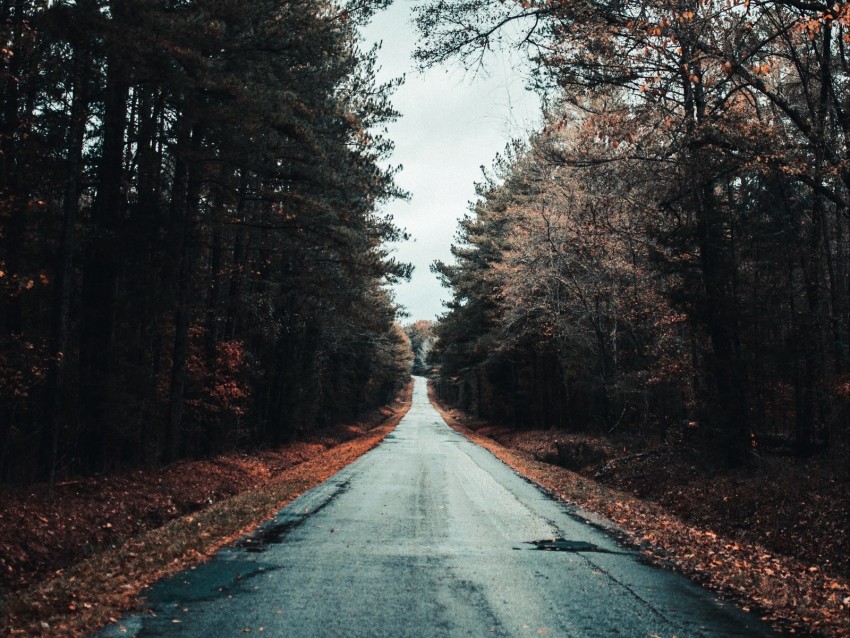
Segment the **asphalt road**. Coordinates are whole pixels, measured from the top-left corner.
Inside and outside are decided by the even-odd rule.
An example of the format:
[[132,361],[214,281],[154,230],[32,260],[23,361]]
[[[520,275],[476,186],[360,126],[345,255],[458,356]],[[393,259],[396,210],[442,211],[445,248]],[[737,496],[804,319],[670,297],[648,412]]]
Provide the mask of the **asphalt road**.
[[215,560],[160,583],[149,594],[150,610],[106,629],[100,636],[187,636],[216,638],[254,633],[271,636],[393,636],[662,636],[772,636],[759,620],[717,600],[682,577],[644,565],[636,554],[546,495],[487,452],[447,427],[427,400],[424,379],[416,379],[413,408],[385,442],[318,487],[294,501],[252,537],[219,552]]

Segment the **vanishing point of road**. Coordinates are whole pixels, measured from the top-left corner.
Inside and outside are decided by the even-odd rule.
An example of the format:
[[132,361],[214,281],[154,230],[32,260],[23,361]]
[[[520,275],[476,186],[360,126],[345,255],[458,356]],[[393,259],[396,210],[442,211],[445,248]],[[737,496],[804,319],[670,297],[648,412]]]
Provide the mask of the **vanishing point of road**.
[[489,453],[448,427],[429,403],[423,378],[416,379],[412,409],[383,443],[321,485],[294,501],[250,538],[220,551],[213,560],[160,583],[148,593],[149,611],[125,619],[101,632],[100,636],[182,636],[215,638],[259,633],[266,636],[309,637],[553,636],[574,637],[768,636],[773,634],[755,617],[736,610],[680,576],[642,563],[636,550],[626,548],[512,471]]

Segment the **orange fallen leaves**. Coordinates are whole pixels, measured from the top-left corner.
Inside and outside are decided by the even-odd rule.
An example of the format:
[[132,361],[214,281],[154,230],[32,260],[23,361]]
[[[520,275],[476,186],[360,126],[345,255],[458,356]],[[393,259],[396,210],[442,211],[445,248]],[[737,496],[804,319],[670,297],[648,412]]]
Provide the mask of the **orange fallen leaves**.
[[528,447],[528,435],[523,450],[501,445],[488,436],[505,432],[505,428],[474,421],[474,432],[463,424],[471,422],[460,412],[440,406],[432,397],[432,401],[450,425],[524,475],[565,500],[617,523],[620,532],[659,565],[672,565],[678,570],[746,609],[751,609],[776,627],[789,633],[817,634],[837,638],[850,638],[850,595],[842,598],[838,593],[850,592],[850,585],[845,579],[825,574],[825,569],[768,550],[762,544],[729,538],[713,530],[702,528],[671,515],[661,504],[641,500],[630,494],[612,489],[566,469],[540,461]]
[[[69,499],[72,511],[65,513],[66,499],[49,497],[35,498],[25,507],[26,497],[18,502],[17,520],[25,532],[44,532],[42,518],[54,526],[67,514],[73,524],[55,527],[60,543],[87,537],[93,528],[123,543],[93,552],[88,558],[80,554],[78,545],[57,570],[59,555],[49,547],[39,570],[17,563],[22,576],[14,578],[19,590],[0,599],[0,625],[9,636],[83,636],[115,618],[136,603],[136,593],[159,579],[207,559],[218,548],[242,536],[294,498],[332,475],[378,444],[395,426],[410,406],[410,391],[388,413],[381,414],[381,426],[374,422],[327,432],[318,442],[301,442],[276,452],[266,452],[253,457],[230,455],[208,461],[177,464],[160,472],[108,478],[111,485],[93,480],[67,485],[89,498]],[[135,509],[132,516],[123,517],[122,503],[136,508],[145,501],[155,502],[160,523],[156,524]],[[8,513],[0,507],[0,556],[9,563],[5,548],[12,546],[3,533],[10,529]],[[232,473],[238,480],[220,484],[211,499],[209,475],[202,470],[218,466],[217,480]],[[310,447],[310,455],[295,454],[296,461],[289,464],[292,448],[303,450],[302,444]],[[168,492],[183,480],[185,501]],[[30,559],[29,546],[18,543],[18,552]],[[88,601],[79,601],[77,592],[84,592]],[[103,527],[107,516],[114,528]],[[184,516],[187,507],[197,511]],[[4,494],[7,504],[14,495]],[[137,521],[128,527],[123,521]],[[143,520],[147,527],[135,527]]]

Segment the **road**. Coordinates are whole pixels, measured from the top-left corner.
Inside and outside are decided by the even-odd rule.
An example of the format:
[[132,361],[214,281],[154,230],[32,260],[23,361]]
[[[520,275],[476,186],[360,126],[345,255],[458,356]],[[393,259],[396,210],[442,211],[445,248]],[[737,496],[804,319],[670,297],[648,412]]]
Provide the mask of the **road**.
[[253,536],[219,552],[212,561],[158,584],[149,594],[150,612],[127,618],[101,632],[100,636],[172,636],[220,637],[259,633],[270,636],[393,636],[632,636],[772,636],[759,620],[717,600],[681,576],[643,564],[635,551],[618,545],[612,538],[536,488],[486,451],[446,426],[428,401],[423,379],[417,379],[411,411],[381,445],[287,507]]

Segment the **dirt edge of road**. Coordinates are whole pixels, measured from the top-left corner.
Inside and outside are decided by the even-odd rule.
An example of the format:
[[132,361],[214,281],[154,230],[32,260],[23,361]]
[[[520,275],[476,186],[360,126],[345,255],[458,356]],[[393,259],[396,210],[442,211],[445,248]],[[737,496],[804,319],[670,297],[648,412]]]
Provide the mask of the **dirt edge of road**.
[[770,551],[759,545],[730,540],[709,530],[689,525],[666,511],[657,504],[641,500],[629,494],[609,488],[591,479],[564,468],[543,462],[523,451],[506,447],[464,425],[465,413],[442,404],[436,399],[429,383],[429,398],[448,425],[490,452],[514,470],[560,500],[578,507],[577,515],[586,517],[590,523],[605,527],[623,542],[640,549],[643,555],[654,564],[680,572],[744,610],[755,612],[779,631],[794,635],[850,638],[850,586],[846,580],[823,574],[818,568]]
[[[412,383],[384,413],[382,422],[351,439],[317,453],[310,458],[271,477],[267,481],[187,515],[175,518],[164,525],[125,539],[114,546],[91,554],[84,560],[59,571],[52,577],[10,594],[0,601],[0,636],[71,637],[84,636],[117,619],[130,610],[142,608],[143,590],[158,580],[208,560],[218,549],[247,534],[295,498],[324,481],[379,444],[398,424],[410,408],[412,401]],[[143,492],[146,486],[140,483],[136,488]]]

